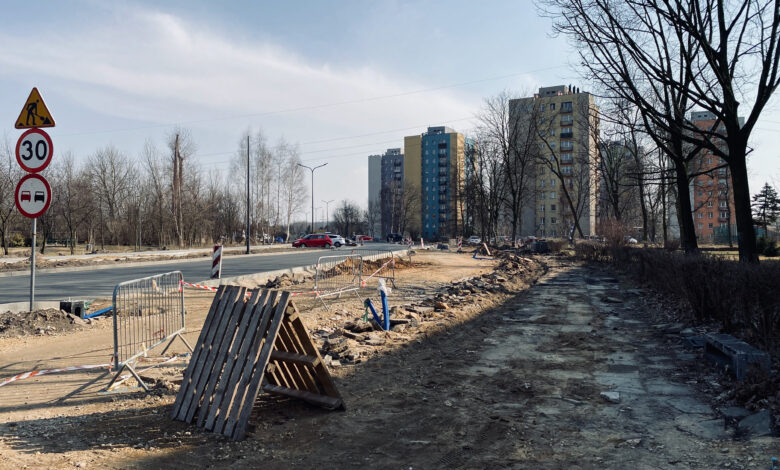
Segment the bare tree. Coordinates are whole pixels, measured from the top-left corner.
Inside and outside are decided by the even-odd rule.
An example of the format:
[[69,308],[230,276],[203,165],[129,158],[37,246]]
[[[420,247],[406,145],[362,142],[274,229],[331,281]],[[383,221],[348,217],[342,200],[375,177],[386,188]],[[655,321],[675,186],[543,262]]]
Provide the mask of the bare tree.
[[66,227],[68,234],[70,253],[74,255],[80,227],[91,218],[95,209],[94,200],[91,196],[90,183],[87,173],[79,169],[72,154],[65,152],[57,164],[56,172],[59,176],[53,190],[56,196],[53,208]]
[[534,178],[534,169],[539,153],[537,138],[537,108],[528,109],[523,106],[512,106],[511,102],[515,97],[505,90],[494,97],[486,99],[482,112],[477,116],[480,121],[479,131],[482,136],[482,145],[487,145],[486,150],[496,152],[502,166],[503,185],[506,189],[500,193],[510,214],[511,231],[513,241],[518,236],[522,221],[522,212],[524,207],[533,200]]
[[15,160],[11,146],[7,139],[4,139],[0,151],[0,241],[2,242],[3,254],[9,255],[9,231],[20,221],[20,216],[15,206],[15,187],[21,177],[22,172]]
[[183,199],[184,173],[185,161],[195,152],[196,148],[193,140],[189,131],[177,128],[169,135],[168,146],[171,153],[172,168],[171,189],[171,197],[172,211],[177,243],[180,247],[184,247],[185,231],[183,213]]
[[[675,0],[635,0],[623,2],[611,2],[604,0],[544,0],[548,13],[556,19],[556,30],[570,36],[579,45],[582,64],[589,75],[613,94],[638,106],[649,133],[667,153],[675,166],[681,231],[686,252],[697,251],[689,200],[685,197],[688,175],[686,165],[699,149],[705,148],[726,161],[730,165],[741,261],[758,262],[755,234],[750,213],[750,199],[746,163],[749,138],[761,113],[780,83],[780,3],[775,0],[747,0],[728,2],[717,0],[686,2]],[[716,125],[709,128],[699,128],[685,116],[692,106],[703,108],[715,115]],[[690,152],[684,150],[684,144],[689,144]]]
[[340,234],[344,236],[349,236],[356,231],[360,230],[361,216],[361,212],[359,208],[355,203],[346,200],[342,200],[334,212],[333,215],[334,224]]
[[[123,206],[136,182],[135,170],[131,161],[111,145],[95,152],[88,160],[88,169],[92,183],[94,192],[98,200],[98,212],[102,219],[101,234],[104,227],[108,232],[111,243],[115,244],[119,242],[120,227],[123,222]],[[101,243],[104,247],[105,238],[101,235]]]

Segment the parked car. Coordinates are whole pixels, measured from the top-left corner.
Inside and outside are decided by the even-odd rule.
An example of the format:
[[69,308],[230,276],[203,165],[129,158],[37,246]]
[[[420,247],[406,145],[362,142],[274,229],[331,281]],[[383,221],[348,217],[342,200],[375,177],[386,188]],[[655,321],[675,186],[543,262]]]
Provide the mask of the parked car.
[[481,238],[477,236],[473,235],[467,239],[467,242],[470,244],[477,244],[481,243]]
[[374,240],[373,237],[365,235],[355,235],[355,241],[358,242],[369,242]]
[[626,238],[626,242],[629,244],[636,244],[638,243],[637,239],[633,238],[634,237],[627,236]]
[[399,233],[389,233],[386,239],[388,243],[401,243],[403,240],[403,235]]
[[328,234],[310,234],[298,239],[291,245],[294,247],[324,247],[329,248],[334,246],[334,242]]

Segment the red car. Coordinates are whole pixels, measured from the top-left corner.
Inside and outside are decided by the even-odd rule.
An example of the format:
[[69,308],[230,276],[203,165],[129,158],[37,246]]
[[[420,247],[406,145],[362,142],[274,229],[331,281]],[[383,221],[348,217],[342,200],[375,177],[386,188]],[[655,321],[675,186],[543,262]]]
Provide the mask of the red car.
[[333,246],[334,244],[333,240],[326,234],[309,234],[302,238],[296,240],[292,245],[294,247],[324,247],[329,248]]
[[365,235],[356,235],[355,237],[355,241],[360,242],[368,242],[373,241],[373,237]]

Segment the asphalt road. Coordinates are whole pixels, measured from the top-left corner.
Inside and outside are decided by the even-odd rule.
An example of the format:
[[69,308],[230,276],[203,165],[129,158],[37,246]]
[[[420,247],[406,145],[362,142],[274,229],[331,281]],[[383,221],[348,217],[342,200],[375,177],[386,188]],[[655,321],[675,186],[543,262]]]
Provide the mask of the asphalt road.
[[[198,258],[143,266],[123,265],[102,269],[37,273],[35,295],[36,301],[54,300],[106,298],[112,295],[114,286],[121,282],[176,270],[181,271],[185,280],[189,282],[197,282],[208,278],[211,266],[211,258]],[[316,264],[319,257],[334,254],[348,253],[352,249],[361,247],[344,247],[337,249],[312,249],[299,252],[261,255],[234,255],[223,258],[222,274],[223,278]],[[25,301],[29,299],[29,275],[0,277],[0,304]],[[400,250],[402,246],[383,243],[369,243],[362,248],[371,249],[387,249]]]

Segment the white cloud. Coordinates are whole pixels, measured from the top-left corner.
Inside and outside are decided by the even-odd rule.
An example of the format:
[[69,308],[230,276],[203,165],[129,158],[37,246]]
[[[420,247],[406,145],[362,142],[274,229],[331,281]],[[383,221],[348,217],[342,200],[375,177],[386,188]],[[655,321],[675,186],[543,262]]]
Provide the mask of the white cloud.
[[[172,15],[153,11],[123,7],[122,22],[75,31],[57,30],[17,39],[13,33],[0,33],[0,66],[20,72],[68,80],[84,106],[117,116],[151,122],[177,122],[183,120],[260,113],[399,94],[426,86],[410,83],[367,67],[338,68],[304,59],[292,52],[271,44],[232,39],[232,33],[210,30],[203,24],[191,23]],[[372,121],[365,111],[382,118],[382,125],[391,127],[408,118],[441,119],[460,117],[469,112],[469,106],[451,93],[439,92],[396,97],[360,105],[347,105],[309,110],[310,115],[327,120],[338,119],[361,128],[379,124]],[[111,106],[106,106],[106,96],[111,96]]]

